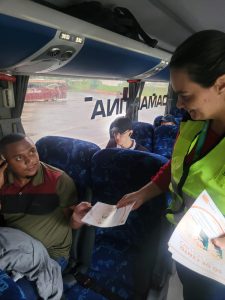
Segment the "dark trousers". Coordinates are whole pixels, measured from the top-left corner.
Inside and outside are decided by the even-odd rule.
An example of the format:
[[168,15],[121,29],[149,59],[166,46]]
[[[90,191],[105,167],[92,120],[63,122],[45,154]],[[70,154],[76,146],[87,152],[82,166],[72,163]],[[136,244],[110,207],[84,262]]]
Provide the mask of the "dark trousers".
[[192,271],[189,269],[178,263],[176,263],[177,272],[183,286],[183,292],[184,300],[225,300],[225,285],[221,284],[220,283],[209,278]]

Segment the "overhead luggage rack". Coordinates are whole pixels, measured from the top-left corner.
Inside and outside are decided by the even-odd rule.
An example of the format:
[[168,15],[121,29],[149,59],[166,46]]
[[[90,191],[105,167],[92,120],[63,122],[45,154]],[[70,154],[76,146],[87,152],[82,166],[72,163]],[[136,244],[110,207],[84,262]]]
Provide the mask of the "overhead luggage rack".
[[79,77],[118,79],[136,78],[144,79],[160,72],[167,65],[161,62],[166,62],[170,59],[170,54],[161,50],[152,48],[142,43],[86,22],[50,8],[31,1],[23,0],[19,1],[13,0],[3,1],[0,4],[0,31],[3,46],[0,50],[0,71],[8,72],[12,74],[24,74],[29,75],[36,74],[57,75]]

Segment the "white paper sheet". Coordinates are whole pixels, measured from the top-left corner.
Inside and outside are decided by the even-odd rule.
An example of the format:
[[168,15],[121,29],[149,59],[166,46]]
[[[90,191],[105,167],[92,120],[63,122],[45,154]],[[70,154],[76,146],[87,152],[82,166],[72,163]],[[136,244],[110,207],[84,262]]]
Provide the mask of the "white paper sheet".
[[111,205],[100,202],[97,202],[92,208],[85,216],[81,221],[87,224],[99,227],[112,227],[121,225],[125,224],[126,221],[130,212],[131,211],[134,204],[128,205],[124,207],[117,209],[116,205]]

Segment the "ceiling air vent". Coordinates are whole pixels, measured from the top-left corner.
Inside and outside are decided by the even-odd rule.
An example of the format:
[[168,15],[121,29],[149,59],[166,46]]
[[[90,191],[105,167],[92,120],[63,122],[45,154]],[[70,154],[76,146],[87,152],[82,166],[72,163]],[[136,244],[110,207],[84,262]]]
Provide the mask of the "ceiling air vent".
[[27,74],[32,73],[30,74],[37,73],[47,73],[55,70],[62,67],[66,64],[76,55],[77,55],[80,50],[83,46],[84,42],[84,38],[77,36],[64,33],[66,32],[57,31],[55,37],[44,47],[31,56],[11,68],[14,72],[23,74],[23,73]]

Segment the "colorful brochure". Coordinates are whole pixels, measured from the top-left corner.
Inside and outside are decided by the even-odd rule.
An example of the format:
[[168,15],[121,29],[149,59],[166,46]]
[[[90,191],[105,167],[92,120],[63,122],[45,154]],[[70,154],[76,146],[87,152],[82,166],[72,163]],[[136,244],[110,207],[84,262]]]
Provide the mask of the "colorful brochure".
[[179,223],[173,233],[168,243],[170,252],[171,252],[174,259],[188,268],[198,273],[213,279],[225,285],[225,251],[222,249],[213,245],[211,239],[224,235],[225,235],[225,219],[207,192],[208,191],[203,191],[196,200]]

